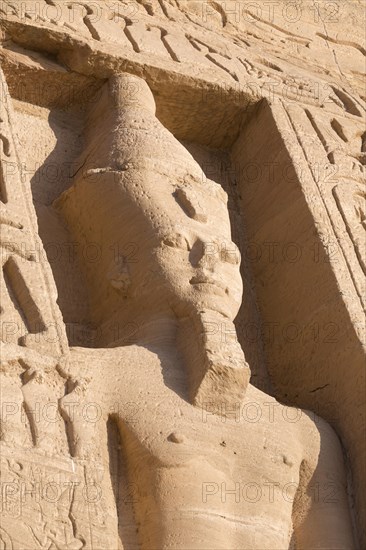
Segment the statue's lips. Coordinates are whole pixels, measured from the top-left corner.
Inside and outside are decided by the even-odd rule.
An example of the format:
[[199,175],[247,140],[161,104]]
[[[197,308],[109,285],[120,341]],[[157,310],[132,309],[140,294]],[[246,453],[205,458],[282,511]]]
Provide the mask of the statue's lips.
[[208,276],[199,274],[191,278],[190,283],[191,285],[198,286],[208,285],[213,286],[222,291],[226,293],[228,292],[227,286],[223,283],[222,282]]

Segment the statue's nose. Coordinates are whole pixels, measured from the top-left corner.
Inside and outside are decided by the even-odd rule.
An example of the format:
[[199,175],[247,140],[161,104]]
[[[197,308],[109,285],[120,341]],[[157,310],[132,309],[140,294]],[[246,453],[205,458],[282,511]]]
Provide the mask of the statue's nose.
[[240,265],[240,253],[238,247],[231,241],[218,240],[206,241],[200,238],[198,238],[192,247],[190,253],[190,262],[193,267],[205,268],[211,270],[213,270],[217,264],[228,263],[235,265]]

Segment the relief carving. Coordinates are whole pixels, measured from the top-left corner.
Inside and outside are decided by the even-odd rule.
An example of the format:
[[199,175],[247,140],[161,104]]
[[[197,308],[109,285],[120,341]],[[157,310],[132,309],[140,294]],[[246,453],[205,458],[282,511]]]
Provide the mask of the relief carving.
[[[362,383],[358,368],[358,343],[350,340],[362,294],[361,270],[366,275],[365,238],[365,133],[361,123],[363,98],[347,82],[335,52],[354,45],[311,28],[305,34],[282,21],[270,20],[235,3],[158,0],[114,3],[48,0],[23,4],[7,0],[0,7],[3,32],[0,123],[0,256],[0,439],[0,550],[169,550],[357,549],[364,495],[360,489],[363,476],[357,451],[362,418],[357,425],[359,398],[350,382]],[[326,306],[341,312],[336,320],[352,319],[331,349],[318,340],[309,345],[314,319],[327,319],[315,280],[324,283]],[[21,79],[58,76],[52,103],[19,92],[12,68]],[[285,237],[307,258],[297,266],[263,260],[264,245],[282,245]],[[288,328],[301,329],[308,322],[303,340],[266,339],[263,325],[271,323],[288,336]],[[258,342],[250,342],[266,379],[259,390],[255,361],[242,325],[243,318],[257,325]],[[71,163],[71,169],[51,184],[40,167]],[[318,239],[317,259],[327,257],[329,269],[307,257],[310,236]],[[326,231],[338,244],[341,260],[337,267],[323,238]],[[337,361],[339,345],[349,352],[351,375],[345,375]],[[257,265],[242,256],[246,245],[261,253]],[[61,88],[66,82],[75,85],[76,93],[68,103]],[[58,253],[66,244],[69,257],[53,258],[46,246],[52,244]],[[298,363],[304,373],[303,393],[295,381]],[[330,376],[325,355],[328,350],[338,378]],[[32,154],[39,162],[38,168],[23,170]],[[333,410],[349,413],[346,420],[329,418]],[[313,50],[324,46],[324,59],[318,62]],[[248,176],[248,165],[260,174],[254,183]],[[316,93],[319,81],[327,92],[325,98]],[[205,106],[203,91],[215,98]],[[214,127],[200,109],[216,118]],[[349,316],[345,297],[354,301]],[[344,402],[340,402],[339,386],[344,387]],[[173,130],[186,124],[178,138]],[[19,130],[29,120],[29,133]],[[262,99],[269,84],[271,98]],[[223,175],[211,169],[216,161]]]
[[[85,147],[73,185],[54,202],[77,242],[98,244],[102,259],[91,267],[84,263],[85,278],[92,305],[94,323],[103,327],[106,335],[99,349],[73,348],[61,359],[48,359],[50,366],[43,369],[35,352],[5,343],[5,376],[14,365],[28,367],[18,377],[18,407],[24,409],[33,449],[19,451],[3,437],[4,454],[41,455],[45,470],[36,478],[42,486],[51,474],[52,462],[69,483],[71,472],[101,490],[100,502],[91,504],[84,499],[79,507],[61,495],[54,507],[42,508],[30,530],[33,546],[24,533],[23,546],[45,548],[51,543],[57,548],[173,548],[268,548],[290,546],[291,540],[304,547],[332,545],[334,541],[353,548],[352,528],[348,508],[341,448],[333,431],[322,421],[300,410],[299,423],[286,422],[287,409],[249,384],[249,369],[232,323],[241,303],[242,285],[239,272],[240,255],[231,240],[225,192],[213,181],[202,182],[200,168],[188,151],[156,119],[154,99],[145,81],[129,75],[111,77],[89,113],[85,130]],[[330,471],[339,499],[323,511],[321,503],[309,497],[314,485],[323,486]],[[122,347],[113,338],[112,322],[124,327],[132,319],[139,325],[138,344]],[[254,423],[237,421],[253,401],[262,409],[278,407],[279,416]],[[132,240],[138,244],[137,263],[129,263],[114,251],[123,251]],[[280,519],[268,495],[271,489],[278,499],[286,493]],[[27,526],[35,514],[33,500],[20,512]],[[244,496],[250,484],[263,496],[255,502]],[[33,473],[24,464],[17,479],[28,480]],[[217,325],[225,324],[225,339],[217,338]],[[3,385],[4,391],[14,394],[14,383]],[[57,416],[52,426],[44,412]],[[11,514],[4,525],[13,531]],[[120,497],[121,481],[127,498]],[[339,529],[330,528],[335,518]],[[131,416],[131,403],[138,405]],[[126,128],[132,140],[125,141]],[[265,513],[267,529],[260,518]],[[60,522],[66,522],[61,535]],[[137,91],[131,98],[131,86]]]

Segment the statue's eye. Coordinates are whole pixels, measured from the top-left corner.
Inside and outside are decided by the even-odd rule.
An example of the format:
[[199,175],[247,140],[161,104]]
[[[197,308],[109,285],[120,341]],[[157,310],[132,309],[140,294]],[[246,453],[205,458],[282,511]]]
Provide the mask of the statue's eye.
[[187,216],[188,216],[196,221],[203,223],[207,223],[207,216],[205,212],[200,203],[198,198],[191,188],[184,188],[178,187],[173,194],[175,199]]
[[163,241],[164,245],[174,248],[177,248],[189,251],[190,250],[190,246],[188,241],[186,237],[179,233],[173,233],[175,234],[170,234],[164,237]]

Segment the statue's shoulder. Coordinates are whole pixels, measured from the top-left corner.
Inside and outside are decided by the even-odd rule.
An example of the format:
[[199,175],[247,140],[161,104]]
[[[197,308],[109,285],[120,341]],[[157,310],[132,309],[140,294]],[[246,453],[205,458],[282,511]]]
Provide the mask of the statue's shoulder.
[[242,416],[255,415],[263,421],[265,425],[269,424],[273,428],[280,429],[283,433],[288,433],[300,443],[307,454],[312,449],[315,456],[319,452],[321,445],[330,446],[334,448],[338,448],[339,444],[338,436],[334,429],[328,421],[319,416],[313,411],[288,404],[280,402],[274,397],[266,393],[249,384],[243,407]]
[[135,345],[122,346],[110,348],[93,348],[75,347],[71,348],[67,359],[69,363],[86,367],[96,366],[99,364],[104,366],[108,365],[112,368],[116,366],[128,365],[132,362],[139,363],[146,361],[153,362],[159,361],[157,353],[143,346],[133,344]]

